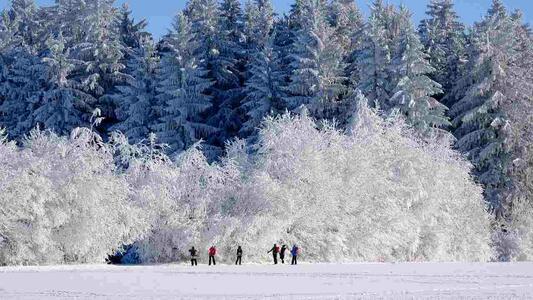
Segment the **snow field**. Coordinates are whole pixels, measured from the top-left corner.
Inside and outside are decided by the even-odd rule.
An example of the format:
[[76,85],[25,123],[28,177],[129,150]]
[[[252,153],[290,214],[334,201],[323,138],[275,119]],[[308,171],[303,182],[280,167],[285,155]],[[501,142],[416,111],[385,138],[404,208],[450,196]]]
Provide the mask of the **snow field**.
[[13,267],[0,268],[0,299],[209,299],[529,299],[533,298],[533,263],[402,263],[396,264],[363,263],[359,264],[302,264],[297,266],[283,265],[247,265],[243,266],[219,265],[212,267],[202,265],[194,268],[187,265],[125,266],[89,265],[79,266]]

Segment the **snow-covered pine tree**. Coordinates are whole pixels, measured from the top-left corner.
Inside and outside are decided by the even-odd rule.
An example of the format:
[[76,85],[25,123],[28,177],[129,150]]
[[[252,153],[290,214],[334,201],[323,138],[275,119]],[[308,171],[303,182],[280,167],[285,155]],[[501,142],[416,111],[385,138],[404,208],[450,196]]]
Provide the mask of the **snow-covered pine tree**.
[[251,62],[249,72],[251,77],[247,80],[245,92],[246,96],[244,99],[242,107],[245,112],[247,118],[240,132],[242,137],[247,137],[253,134],[260,126],[263,118],[271,114],[278,114],[283,113],[285,93],[283,92],[284,80],[283,73],[280,68],[280,63],[278,55],[273,48],[273,43],[274,37],[271,37],[262,50],[256,52]]
[[0,94],[0,126],[5,126],[11,138],[18,139],[28,132],[32,125],[31,117],[32,111],[32,104],[38,98],[42,85],[43,66],[38,55],[43,48],[42,41],[46,37],[44,27],[45,23],[39,14],[39,10],[32,0],[13,0],[10,8],[4,11],[1,29],[2,35],[1,57]]
[[355,49],[359,47],[358,33],[363,29],[364,22],[362,14],[354,0],[333,0],[329,5],[329,20],[331,24],[335,29],[335,35],[338,42],[345,55],[350,54]]
[[132,16],[131,17],[132,12],[127,3],[125,3],[120,7],[119,15],[116,26],[120,27],[119,31],[121,38],[122,43],[126,48],[126,50],[136,48],[141,46],[141,43],[145,43],[148,39],[152,39],[150,35],[146,30],[148,23],[145,18],[140,21],[136,23]]
[[455,83],[461,75],[463,66],[464,68],[466,39],[464,25],[460,22],[459,17],[454,8],[453,0],[431,0],[427,12],[428,18],[422,21],[419,28],[421,39],[426,51],[429,55],[429,60],[435,71],[431,74],[431,78],[441,84],[443,90],[443,94],[435,96],[439,99],[443,98],[444,104],[450,106],[454,104],[451,97],[446,97],[451,91]]
[[239,3],[232,1],[224,2],[220,7],[217,0],[189,0],[185,12],[191,23],[191,28],[195,42],[198,46],[195,52],[195,58],[200,67],[208,71],[207,78],[214,83],[207,92],[212,98],[212,107],[205,112],[210,126],[219,129],[216,134],[211,134],[208,141],[211,145],[221,148],[218,153],[207,154],[211,158],[220,156],[226,140],[236,135],[242,123],[241,117],[236,109],[240,105],[241,95],[241,70],[239,70],[237,58],[240,53],[244,53],[241,44],[236,39],[240,34],[242,18]]
[[115,113],[118,123],[111,127],[112,130],[118,130],[125,134],[132,143],[136,143],[147,138],[149,133],[153,115],[152,108],[155,102],[156,90],[156,80],[157,58],[152,40],[148,38],[140,38],[138,46],[133,49],[127,64],[127,68],[130,72],[125,85],[116,86],[117,92],[109,97],[114,101],[116,108]]
[[268,42],[272,31],[274,27],[274,9],[271,0],[255,0],[246,3],[244,17],[244,30],[246,41],[246,48],[250,55],[254,55],[257,50],[261,50]]
[[287,106],[289,110],[299,109],[302,105],[306,106],[313,116],[319,119],[326,118],[331,118],[330,112],[336,104],[339,95],[343,93],[344,89],[343,83],[345,79],[343,75],[344,66],[341,48],[335,38],[334,29],[329,25],[326,14],[327,12],[325,0],[302,0],[299,4],[299,27],[293,47],[291,66],[293,70],[287,90],[290,95],[287,98]]
[[[528,24],[521,24],[523,21],[521,12],[517,11],[511,16],[517,24],[515,34],[518,39],[518,49],[517,57],[513,60],[511,70],[506,74],[509,89],[515,92],[511,94],[513,100],[507,102],[505,109],[508,113],[510,121],[513,125],[511,129],[511,138],[513,162],[510,172],[511,179],[513,183],[513,188],[511,192],[513,202],[518,199],[522,199],[533,204],[533,181],[530,179],[533,178],[533,125],[533,87],[533,62],[533,36],[531,28]],[[532,239],[529,243],[533,243]]]
[[33,125],[32,120],[32,111],[42,92],[43,82],[44,67],[39,57],[32,54],[29,46],[21,45],[7,52],[5,61],[7,69],[0,83],[0,97],[4,99],[0,104],[0,127],[5,127],[11,139],[19,140],[30,130]]
[[88,33],[89,26],[86,20],[88,11],[88,2],[84,0],[56,0],[56,5],[50,13],[50,18],[56,19],[53,25],[52,31],[57,32],[61,32],[66,42],[65,46],[70,49],[75,45],[84,42]]
[[[213,61],[220,66],[214,68],[227,74],[216,75],[219,79],[215,81],[213,87],[215,91],[213,101],[213,105],[209,112],[208,124],[220,129],[217,135],[212,136],[211,143],[220,147],[224,147],[227,140],[231,139],[237,136],[242,126],[244,116],[240,106],[242,100],[244,96],[243,92],[246,68],[246,56],[244,26],[244,21],[239,0],[223,0],[220,6],[220,10],[219,26],[221,38],[217,47],[220,51],[219,56]],[[224,82],[218,82],[221,78]]]
[[432,132],[436,129],[451,125],[445,116],[447,108],[433,97],[442,92],[440,84],[431,79],[428,75],[435,70],[428,61],[428,57],[411,21],[411,14],[407,8],[402,5],[399,12],[398,22],[399,34],[396,40],[397,45],[394,51],[390,68],[392,79],[395,85],[390,102],[391,110],[398,109],[401,114],[406,117],[407,122],[423,134],[428,134]]
[[388,21],[391,17],[388,13],[387,7],[382,0],[375,0],[372,5],[370,15],[364,29],[361,43],[361,50],[357,52],[354,61],[355,66],[350,68],[359,71],[359,77],[351,79],[357,83],[357,88],[361,90],[368,99],[370,104],[381,108],[385,110],[389,108],[389,100],[392,89],[388,69],[391,58],[391,54],[390,43],[387,31],[392,29],[387,27]]
[[474,173],[479,181],[485,188],[484,192],[486,201],[500,213],[502,207],[512,202],[510,195],[513,183],[508,175],[513,162],[511,150],[513,146],[510,138],[512,129],[515,125],[510,123],[508,107],[513,107],[512,101],[532,101],[526,97],[516,97],[517,93],[516,86],[531,86],[523,76],[511,76],[522,72],[517,72],[522,59],[519,35],[515,34],[518,28],[522,27],[521,19],[516,19],[509,16],[500,0],[493,0],[493,4],[481,23],[476,23],[473,31],[472,44],[468,53],[473,53],[467,67],[468,71],[455,88],[455,96],[458,100],[449,113],[453,117],[454,133],[457,138],[456,148],[467,154],[475,167]]
[[81,83],[83,91],[89,93],[94,97],[98,99],[96,106],[101,109],[104,120],[103,128],[105,129],[110,125],[114,124],[115,120],[113,103],[107,96],[115,92],[114,86],[123,82],[127,76],[123,72],[125,68],[123,60],[125,50],[121,38],[120,32],[115,25],[119,16],[114,5],[115,0],[94,0],[86,3],[86,7],[82,12],[84,17],[76,21],[84,22],[86,30],[84,38],[79,42],[73,45],[71,52],[75,58],[84,62],[84,67],[83,72],[78,72],[72,75]]
[[207,125],[202,115],[211,105],[212,98],[207,94],[208,89],[212,86],[212,82],[206,78],[207,72],[196,57],[197,49],[199,45],[193,33],[187,17],[180,13],[175,19],[173,26],[169,34],[165,36],[162,45],[161,58],[157,91],[158,93],[157,100],[163,111],[155,113],[161,115],[153,128],[162,142],[168,144],[171,152],[178,153],[190,147],[201,139],[205,139],[217,129]]
[[46,30],[46,21],[39,14],[39,9],[33,0],[11,0],[11,7],[9,11],[9,15],[12,21],[16,23],[16,34],[20,37],[21,41],[26,47],[30,47],[30,52],[35,53],[43,47],[47,37]]
[[82,126],[89,126],[90,117],[97,100],[89,94],[82,91],[80,83],[70,78],[72,73],[79,68],[82,63],[75,59],[70,58],[69,49],[65,48],[66,40],[60,32],[57,38],[50,38],[47,43],[49,50],[48,54],[43,58],[43,62],[46,66],[46,73],[44,79],[46,86],[43,91],[43,95],[36,104],[36,108],[33,113],[34,122],[42,128],[53,130],[59,135],[69,134],[72,129]]

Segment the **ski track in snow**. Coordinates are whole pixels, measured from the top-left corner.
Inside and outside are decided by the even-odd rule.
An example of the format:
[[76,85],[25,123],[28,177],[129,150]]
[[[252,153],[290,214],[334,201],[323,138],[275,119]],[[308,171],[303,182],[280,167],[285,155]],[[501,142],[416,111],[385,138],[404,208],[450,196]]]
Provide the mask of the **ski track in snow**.
[[128,266],[87,265],[81,266],[15,267],[0,267],[0,299],[189,299],[533,299],[533,263],[412,263],[382,264],[363,263],[359,264],[304,264],[296,266],[280,265],[251,265],[239,266],[221,265],[210,267],[203,265],[195,268],[185,265]]

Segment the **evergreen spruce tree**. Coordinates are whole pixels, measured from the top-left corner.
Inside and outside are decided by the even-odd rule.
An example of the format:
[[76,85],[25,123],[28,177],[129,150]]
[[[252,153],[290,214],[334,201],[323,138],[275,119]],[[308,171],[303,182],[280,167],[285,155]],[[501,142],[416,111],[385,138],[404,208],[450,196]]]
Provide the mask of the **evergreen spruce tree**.
[[146,30],[148,22],[144,19],[136,23],[131,15],[132,13],[127,3],[124,3],[121,7],[119,12],[119,16],[117,19],[117,24],[114,26],[118,26],[122,44],[126,49],[126,51],[140,47],[142,44],[146,43],[148,39],[152,39],[150,35]]
[[0,127],[5,127],[11,139],[19,139],[32,129],[32,112],[34,103],[39,99],[43,85],[43,66],[39,57],[32,54],[27,46],[19,46],[8,52],[5,61],[7,69],[0,84],[0,95],[4,100],[0,106]]
[[56,38],[51,38],[48,42],[49,53],[42,59],[46,66],[46,71],[44,79],[46,85],[42,96],[36,104],[36,108],[33,113],[34,122],[42,128],[51,129],[60,135],[69,134],[71,130],[77,127],[90,125],[90,117],[97,100],[97,99],[81,90],[80,83],[72,79],[71,76],[80,66],[80,61],[70,58],[69,49],[65,48],[66,40],[61,34]]
[[246,48],[248,51],[249,55],[255,55],[255,51],[261,51],[268,42],[274,27],[274,9],[271,0],[254,0],[246,3],[244,17],[245,23],[244,30],[246,41]]
[[213,105],[209,112],[208,124],[220,129],[220,131],[210,139],[211,143],[222,148],[225,146],[226,141],[237,136],[239,131],[242,126],[244,115],[240,108],[241,102],[244,96],[243,91],[243,86],[245,78],[246,64],[246,51],[244,45],[245,41],[244,30],[244,22],[239,0],[223,0],[220,7],[219,29],[220,29],[217,49],[221,50],[217,58],[213,61],[216,66],[213,70],[226,73],[215,76],[220,80],[215,80]]
[[399,33],[397,40],[397,44],[390,68],[392,77],[395,87],[393,91],[393,95],[390,100],[390,105],[392,109],[398,109],[402,115],[406,117],[407,122],[413,126],[421,133],[429,133],[436,128],[441,128],[450,124],[444,114],[447,108],[435,99],[433,96],[442,92],[440,84],[432,80],[428,75],[434,71],[428,60],[428,55],[424,53],[424,48],[411,22],[411,14],[405,6],[401,6],[398,19]]
[[27,47],[30,52],[35,53],[42,48],[47,36],[46,29],[46,20],[42,19],[39,13],[39,10],[34,0],[11,0],[11,7],[9,11],[9,16],[16,25],[16,35],[20,36],[20,41]]
[[460,22],[457,14],[454,9],[453,0],[432,0],[428,7],[428,19],[423,20],[419,28],[421,39],[426,51],[429,55],[429,60],[435,71],[431,74],[431,78],[441,84],[444,92],[436,98],[440,99],[443,98],[444,104],[451,106],[453,102],[451,97],[447,97],[450,93],[453,86],[461,75],[463,66],[464,68],[466,39],[464,25]]
[[134,49],[127,63],[127,68],[131,71],[125,85],[117,86],[118,92],[109,97],[114,101],[116,108],[115,113],[118,123],[113,126],[111,130],[118,130],[125,134],[132,143],[136,143],[148,137],[153,116],[152,107],[155,103],[156,89],[156,81],[157,57],[155,53],[153,42],[149,39],[145,38],[140,38],[138,47]]
[[461,151],[466,153],[475,166],[475,174],[478,180],[485,188],[485,198],[491,206],[499,211],[505,205],[511,203],[510,194],[513,184],[508,174],[513,162],[511,150],[513,145],[510,139],[513,126],[519,126],[519,124],[512,124],[509,117],[509,108],[518,105],[513,101],[532,101],[528,98],[516,98],[517,92],[516,87],[529,84],[518,76],[511,75],[523,73],[518,72],[522,57],[519,35],[515,34],[522,25],[515,19],[508,15],[501,1],[493,0],[492,6],[482,22],[475,24],[470,52],[472,56],[467,67],[468,71],[458,83],[454,90],[457,102],[450,111],[455,129],[454,133],[457,138],[456,147]]
[[371,12],[363,33],[361,50],[356,53],[357,55],[354,59],[356,65],[350,69],[359,70],[359,75],[356,79],[352,78],[352,82],[357,82],[357,87],[367,98],[370,104],[378,106],[382,109],[387,110],[390,108],[389,101],[393,87],[392,86],[388,67],[391,61],[391,51],[388,31],[392,29],[386,25],[389,23],[390,16],[387,12],[387,8],[382,0],[375,0],[371,7]]
[[361,12],[357,6],[354,0],[334,0],[330,3],[329,10],[329,19],[331,24],[335,30],[335,35],[338,42],[345,55],[350,54],[355,49],[359,47],[358,33],[362,30],[364,23],[363,17]]
[[105,130],[108,126],[113,125],[116,121],[114,114],[113,102],[109,100],[109,96],[115,92],[114,87],[119,84],[123,83],[127,76],[124,72],[125,67],[123,63],[124,53],[125,52],[118,29],[113,25],[117,23],[118,13],[113,5],[115,0],[94,0],[87,3],[86,9],[83,12],[85,17],[80,20],[85,23],[86,29],[85,36],[82,41],[74,44],[71,50],[73,57],[83,62],[84,66],[82,72],[77,72],[72,76],[81,83],[81,87],[84,92],[89,93],[98,100],[95,107],[100,109],[104,118],[103,129]]
[[251,76],[247,82],[245,92],[246,96],[243,102],[243,108],[246,114],[247,118],[241,130],[241,137],[247,137],[256,132],[257,128],[261,125],[263,118],[271,114],[278,114],[283,113],[284,106],[283,102],[285,95],[283,89],[283,73],[280,68],[280,63],[279,58],[273,48],[273,36],[263,48],[261,51],[257,51],[253,58],[249,72]]
[[291,110],[295,110],[305,105],[315,118],[331,118],[330,112],[337,103],[339,95],[343,93],[344,69],[342,51],[339,45],[335,39],[334,30],[327,21],[325,2],[320,0],[304,0],[300,3],[299,12],[300,28],[296,35],[296,39],[293,45],[293,50],[291,66],[293,70],[287,90],[290,95],[287,99],[287,107]]
[[209,136],[208,143],[219,148],[218,153],[209,154],[211,158],[220,156],[226,140],[237,135],[242,123],[242,116],[238,110],[242,96],[242,71],[238,64],[238,56],[244,52],[241,44],[237,42],[236,37],[240,36],[239,30],[242,30],[242,17],[239,12],[240,8],[236,9],[238,3],[231,1],[224,2],[220,7],[216,0],[189,0],[185,12],[191,23],[191,28],[195,41],[198,45],[194,55],[200,67],[208,71],[206,77],[214,83],[207,92],[212,98],[212,106],[204,113],[210,126],[218,129],[217,133]]
[[[205,139],[211,134],[215,133],[216,129],[208,125],[202,115],[211,105],[211,98],[207,93],[212,84],[210,80],[206,78],[207,72],[197,59],[195,55],[199,46],[191,28],[191,25],[185,15],[181,14],[176,17],[169,35],[164,38],[157,91],[158,93],[157,100],[162,109],[157,123],[154,128],[161,141],[169,145],[172,152],[176,153],[187,149],[201,139]],[[206,150],[211,150],[208,146]]]
[[55,32],[61,32],[65,40],[65,47],[70,48],[83,42],[85,42],[90,28],[87,18],[90,9],[88,1],[82,0],[56,0],[56,6],[50,14],[50,17],[56,19],[51,30]]

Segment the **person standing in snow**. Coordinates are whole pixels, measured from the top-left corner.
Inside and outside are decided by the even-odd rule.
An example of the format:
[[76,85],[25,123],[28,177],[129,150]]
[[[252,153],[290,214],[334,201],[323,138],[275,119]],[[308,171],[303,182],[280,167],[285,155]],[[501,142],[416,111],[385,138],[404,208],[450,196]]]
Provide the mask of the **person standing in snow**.
[[237,258],[235,264],[236,265],[241,265],[242,259],[243,250],[242,250],[241,246],[238,246],[237,253]]
[[267,253],[268,253],[272,252],[273,256],[274,264],[277,264],[278,262],[277,257],[280,250],[279,246],[276,244],[274,244],[273,248],[268,251]]
[[284,263],[285,253],[288,249],[289,248],[285,245],[282,245],[282,246],[280,250],[280,259],[282,263],[283,265]]
[[189,250],[191,257],[191,265],[193,266],[197,266],[197,251],[194,247],[194,246]]
[[297,258],[299,254],[300,249],[296,246],[298,245],[294,245],[291,251],[292,258],[291,265],[297,265]]
[[210,266],[212,262],[214,266],[215,265],[216,265],[215,257],[216,253],[216,249],[214,245],[210,247],[208,251],[209,259],[209,266]]

